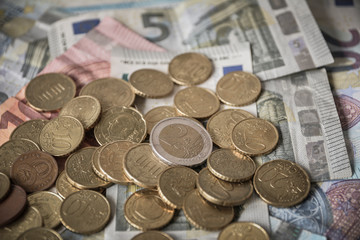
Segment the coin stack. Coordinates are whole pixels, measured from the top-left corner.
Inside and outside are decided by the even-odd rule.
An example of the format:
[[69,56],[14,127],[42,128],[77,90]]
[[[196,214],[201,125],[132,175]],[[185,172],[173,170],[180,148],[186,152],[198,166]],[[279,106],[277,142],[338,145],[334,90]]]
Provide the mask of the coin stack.
[[[189,222],[198,228],[212,231],[224,229],[219,235],[219,239],[225,239],[246,229],[253,229],[251,236],[256,239],[269,239],[265,230],[255,223],[245,222],[231,223],[234,217],[234,207],[242,204],[252,196],[254,188],[263,200],[272,205],[286,207],[298,204],[307,196],[310,186],[309,178],[304,170],[296,164],[286,160],[269,161],[258,168],[251,157],[270,153],[274,150],[279,139],[278,131],[274,125],[243,110],[235,108],[219,111],[221,103],[238,107],[255,102],[261,92],[261,81],[252,74],[239,71],[229,73],[220,79],[215,92],[196,86],[209,78],[213,71],[212,63],[206,56],[196,53],[185,53],[175,57],[169,64],[169,74],[150,69],[143,69],[133,72],[128,82],[115,78],[97,79],[82,87],[77,98],[74,80],[62,74],[52,73],[38,76],[29,83],[25,93],[29,105],[39,111],[59,111],[56,118],[49,120],[36,119],[21,124],[12,133],[9,141],[0,146],[0,235],[12,239],[27,239],[32,236],[53,234],[54,239],[62,239],[56,231],[60,223],[71,231],[82,234],[90,234],[103,230],[110,218],[110,204],[102,194],[106,188],[114,184],[135,184],[143,188],[130,196],[124,206],[125,219],[134,227],[144,231],[132,239],[172,239],[169,235],[153,230],[162,228],[170,222],[177,210],[182,209]],[[175,83],[187,87],[175,93],[173,106],[163,106],[152,109],[144,115],[132,106],[136,95],[145,98],[162,98],[172,93]],[[57,162],[65,156],[66,160],[64,167]],[[56,193],[48,190],[55,184]],[[90,143],[94,137],[99,146]],[[213,151],[213,144],[217,145],[217,150]],[[202,125],[207,120],[206,129]]]

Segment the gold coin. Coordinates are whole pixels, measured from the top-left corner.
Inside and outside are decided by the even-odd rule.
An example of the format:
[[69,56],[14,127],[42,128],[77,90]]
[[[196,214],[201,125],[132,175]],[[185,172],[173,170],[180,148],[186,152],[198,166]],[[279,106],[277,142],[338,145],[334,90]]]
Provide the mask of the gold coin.
[[278,159],[267,162],[261,165],[256,171],[253,179],[255,190],[265,202],[273,206],[284,207],[288,207],[296,205],[304,200],[308,196],[311,185],[309,177],[305,170],[297,164],[287,160]]
[[56,194],[48,191],[40,191],[29,195],[27,199],[28,199],[29,205],[34,207],[39,210],[43,220],[43,226],[49,228],[54,228],[60,224],[60,219],[59,214],[60,206],[62,202],[62,198]]
[[206,128],[215,144],[222,148],[227,148],[234,149],[231,140],[231,134],[234,127],[237,123],[245,119],[250,118],[254,118],[254,116],[248,112],[240,109],[227,109],[218,112],[211,116],[207,123]]
[[39,141],[41,131],[45,125],[48,121],[49,120],[37,119],[33,119],[35,120],[30,120],[23,123],[16,127],[11,134],[10,137],[11,140],[16,139],[27,139],[31,140],[37,144],[38,145],[40,145],[40,139]]
[[124,158],[124,170],[127,177],[137,185],[146,188],[155,188],[157,185],[159,177],[162,172],[170,166],[164,163],[158,158],[154,154],[149,144],[143,143],[129,149]]
[[40,137],[40,145],[43,150],[54,156],[65,156],[69,154],[78,148],[84,137],[84,130],[83,126],[80,121],[73,117],[67,116],[60,116],[56,118],[49,121],[44,127],[41,132]]
[[10,186],[11,186],[9,177],[5,174],[1,172],[0,173],[0,201],[4,199],[6,197],[10,190]]
[[75,96],[76,90],[76,86],[73,80],[69,77],[63,74],[57,73],[49,73],[47,74],[40,75],[31,80],[25,90],[25,96],[30,106],[39,111],[53,111],[57,110],[61,108]]
[[141,69],[134,72],[130,75],[129,82],[133,88],[134,92],[138,95],[142,97],[153,98],[160,98],[165,96],[171,93],[174,87],[174,83],[171,80],[168,75],[162,72],[152,69]]
[[133,226],[143,231],[158,229],[166,225],[170,222],[174,215],[174,210],[165,204],[161,199],[157,191],[148,189],[142,189],[132,194],[126,201],[124,207],[124,215],[126,220]]
[[1,239],[12,240],[17,240],[20,235],[24,232],[30,229],[43,226],[42,225],[42,218],[40,212],[35,208],[31,206],[27,207],[25,211],[20,218],[10,224],[9,224],[2,228],[0,228],[0,233]]
[[232,182],[241,182],[249,180],[252,178],[256,170],[256,165],[254,161],[249,157],[235,150],[227,149],[219,149],[212,152],[207,162],[207,166],[211,173],[217,177],[225,181]]
[[198,189],[194,189],[193,191],[188,194],[184,201],[183,211],[189,222],[196,227],[206,230],[213,231],[218,230],[224,227],[230,223],[234,217],[234,211],[233,207],[226,207],[212,204],[208,202],[200,196]]
[[184,199],[189,192],[196,188],[196,180],[198,176],[197,172],[187,167],[179,166],[175,166],[177,167],[173,167],[166,169],[168,170],[163,171],[159,178],[158,187],[159,194],[163,201],[173,208],[182,209]]
[[246,200],[250,198],[253,192],[253,187],[251,181],[244,182],[240,183],[233,183],[224,181],[215,177],[207,168],[203,168],[199,173],[196,184],[199,190],[200,195],[210,202],[218,205],[225,206],[235,206],[243,204]]
[[7,35],[12,38],[16,38],[20,37],[28,32],[33,27],[36,22],[34,19],[27,18],[23,17],[15,17],[8,21],[4,21],[4,22],[1,28],[1,32],[6,34]]
[[176,110],[174,107],[168,106],[161,106],[152,109],[146,113],[144,117],[146,121],[147,125],[147,133],[150,134],[153,127],[160,121],[166,118],[173,117],[177,116],[176,115]]
[[80,191],[80,189],[73,186],[67,179],[65,171],[63,171],[59,176],[56,182],[56,190],[59,195],[63,198],[65,198],[70,195],[70,194],[75,192]]
[[93,127],[99,118],[100,116],[101,111],[101,107],[100,102],[94,97],[85,95],[83,96],[79,96],[69,101],[62,109],[59,114],[59,116],[71,116],[79,120],[83,125],[86,130],[87,130]]
[[247,155],[252,156],[267,154],[274,150],[277,144],[279,139],[279,135],[277,130],[275,126],[271,123],[269,121],[257,118],[250,118],[241,121],[234,126],[233,130],[231,135],[232,141],[237,150]]
[[100,152],[99,157],[99,166],[101,170],[110,181],[114,183],[121,184],[126,184],[131,182],[126,176],[124,170],[124,157],[128,150],[133,147],[139,144],[128,141],[115,141],[104,146]]
[[94,97],[99,100],[103,112],[114,106],[131,106],[135,99],[135,95],[129,83],[122,79],[113,78],[109,77],[110,78],[104,78],[95,80],[89,83],[82,88],[79,94],[80,96],[85,95],[89,95]]
[[43,227],[39,227],[37,228],[33,228],[28,230],[22,234],[21,235],[18,239],[19,240],[39,240],[39,237],[43,238],[41,239],[52,240],[62,240],[62,237],[55,231],[49,228]]
[[207,80],[211,75],[213,71],[213,66],[210,60],[205,56],[201,54],[197,53],[184,53],[177,56],[173,58],[169,64],[168,71],[171,78],[176,84],[190,86],[199,84]]
[[96,148],[96,149],[93,153],[91,159],[92,164],[92,168],[95,174],[99,177],[105,181],[110,182],[110,180],[105,174],[100,167],[99,159],[100,157],[100,151],[106,146],[111,143],[107,143],[109,144],[106,144]]
[[222,77],[218,82],[216,88],[216,92],[220,100],[224,103],[233,106],[242,106],[250,104],[256,101],[259,96],[261,92],[261,83],[259,79],[254,75],[250,73],[241,71],[234,71],[236,72],[231,72]]
[[66,198],[61,205],[60,210],[60,219],[62,223],[65,227],[71,231],[82,234],[90,234],[98,232],[102,230],[106,225],[110,218],[110,205],[108,201],[104,196],[97,192],[89,190],[83,190],[73,193]]
[[26,139],[13,139],[15,140],[10,140],[6,142],[2,145],[0,147],[0,172],[4,173],[5,174],[9,177],[10,177],[10,171],[12,166],[15,161],[21,154],[29,152],[35,150],[40,150],[40,149],[37,145],[37,144],[30,140]]
[[177,92],[174,98],[174,103],[177,110],[180,114],[186,116],[196,118],[205,118],[209,117],[213,114],[219,110],[220,104],[219,100],[216,95],[212,92],[210,90],[198,87],[188,87]]
[[95,127],[94,131],[95,137],[99,144],[102,145],[118,140],[123,140],[135,142],[139,143],[143,141],[146,136],[146,122],[141,113],[138,111],[136,109],[122,106],[117,106],[109,109],[103,114],[100,121]]
[[65,170],[67,178],[71,184],[78,188],[83,189],[92,189],[102,187],[107,187],[112,183],[105,181],[97,176],[94,172],[92,166],[92,156],[96,148],[94,147],[86,147],[79,150],[68,157],[65,163]]
[[141,233],[132,238],[131,240],[172,240],[174,239],[167,234],[159,231],[147,231],[142,233]]
[[270,240],[269,236],[265,230],[262,227],[255,223],[251,222],[237,222],[229,225],[223,229],[220,233],[218,237],[218,240],[245,240],[249,239],[264,240]]

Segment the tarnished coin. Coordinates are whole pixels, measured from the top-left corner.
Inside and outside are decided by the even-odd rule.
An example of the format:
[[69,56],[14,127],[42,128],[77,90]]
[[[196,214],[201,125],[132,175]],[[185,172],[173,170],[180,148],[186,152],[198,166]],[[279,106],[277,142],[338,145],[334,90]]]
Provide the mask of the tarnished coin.
[[177,166],[169,168],[162,173],[159,178],[158,187],[159,194],[163,201],[173,208],[182,209],[184,199],[189,192],[196,188],[196,180],[198,176],[197,172],[189,168],[181,166]]
[[2,145],[0,147],[0,172],[2,172],[8,176],[9,178],[10,176],[10,171],[12,166],[15,161],[21,154],[29,152],[35,150],[40,150],[40,149],[37,145],[37,144],[30,140],[26,139],[13,139],[15,140],[10,140],[6,142]]
[[259,96],[261,92],[261,83],[259,79],[254,75],[250,73],[241,71],[234,71],[236,72],[231,72],[222,77],[218,82],[216,88],[216,92],[220,100],[224,103],[233,106],[242,106],[250,104],[256,101]]
[[270,161],[263,164],[256,170],[253,180],[254,186],[256,191],[265,202],[273,206],[284,207],[288,207],[296,205],[304,200],[309,193],[311,185],[308,174],[306,172],[302,167],[297,164],[287,160],[278,159]]
[[130,75],[129,82],[133,88],[134,92],[138,95],[142,97],[153,98],[160,98],[165,96],[171,93],[174,87],[174,83],[173,83],[168,75],[162,72],[152,69],[141,69],[134,72]]
[[213,66],[210,60],[205,56],[201,54],[197,53],[189,52],[191,53],[186,53],[178,55],[172,59],[169,64],[168,71],[171,78],[176,84],[190,86],[199,84],[207,80],[211,75],[213,71]]
[[212,204],[203,199],[200,195],[197,189],[195,189],[188,194],[184,201],[183,211],[189,222],[196,227],[206,230],[213,231],[218,230],[224,227],[230,223],[234,217],[234,211],[233,207],[225,207]]
[[59,176],[56,182],[56,190],[59,195],[63,198],[65,198],[70,195],[70,194],[75,192],[80,191],[80,189],[73,186],[68,180],[66,176],[65,171],[63,171]]
[[63,74],[57,73],[49,73],[47,74],[40,75],[31,80],[25,90],[25,96],[30,106],[39,111],[52,111],[57,110],[61,108],[75,96],[76,90],[76,86],[73,80],[69,77]]
[[33,228],[26,231],[22,234],[20,236],[18,239],[19,240],[39,240],[40,235],[42,239],[51,240],[62,240],[62,237],[55,231],[49,228],[43,227],[39,227],[37,228]]
[[56,180],[58,175],[58,166],[56,160],[50,155],[46,153],[39,150],[36,150],[20,155],[17,159],[13,164],[10,174],[12,179],[14,183],[20,185],[27,192],[34,192],[44,190],[50,188]]
[[104,78],[95,80],[89,83],[82,88],[79,94],[80,96],[85,95],[89,95],[94,97],[99,100],[103,112],[112,107],[117,106],[131,106],[135,99],[135,95],[129,83],[122,79],[113,78],[109,77],[110,78]]
[[264,240],[270,240],[270,238],[266,231],[260,226],[258,224],[251,222],[236,222],[229,225],[223,229],[220,233],[218,237],[218,240],[245,240],[249,239]]
[[49,120],[37,119],[33,119],[35,120],[30,120],[23,123],[16,127],[11,134],[10,137],[11,140],[16,139],[28,139],[34,142],[38,145],[40,146],[40,139],[39,141],[41,131],[45,125],[48,121]]
[[152,109],[146,113],[144,117],[146,121],[147,125],[147,133],[150,134],[152,130],[153,127],[160,121],[166,118],[173,117],[177,116],[176,115],[176,110],[174,107],[168,106],[161,106]]
[[271,123],[269,121],[257,118],[250,118],[241,121],[234,126],[231,137],[233,143],[237,150],[247,155],[252,156],[267,154],[274,150],[277,144],[279,139],[279,135],[277,130],[275,126]]
[[219,149],[212,152],[208,159],[207,164],[209,171],[217,177],[225,181],[232,182],[241,182],[249,180],[252,178],[256,170],[256,165],[254,161],[249,157],[235,150],[227,149]]
[[65,156],[76,150],[82,141],[84,137],[84,128],[80,121],[73,117],[67,116],[60,116],[56,118],[49,121],[44,127],[41,132],[40,137],[40,145],[43,150],[54,156]]
[[7,197],[8,194],[11,188],[10,180],[8,176],[5,174],[1,172],[0,173],[0,202]]
[[211,153],[213,145],[209,134],[200,123],[189,118],[183,117],[171,117],[173,118],[168,118],[161,121],[155,125],[150,136],[150,144],[155,154],[163,161],[169,164],[176,165],[193,166],[201,164]]
[[60,224],[60,206],[62,202],[62,198],[56,194],[52,192],[46,191],[38,191],[40,192],[33,193],[29,195],[27,199],[28,199],[29,205],[34,207],[39,210],[43,220],[43,226],[49,228],[54,228]]
[[177,92],[174,98],[174,104],[178,112],[182,115],[195,118],[205,118],[209,117],[213,114],[219,110],[220,104],[219,100],[216,95],[212,92],[210,90],[198,87],[188,87]]
[[79,96],[69,101],[62,109],[59,114],[59,116],[71,116],[79,120],[83,125],[86,130],[92,128],[99,118],[100,116],[101,111],[101,107],[100,102],[94,97],[85,95],[83,96]]
[[157,185],[159,177],[162,172],[170,166],[164,163],[158,158],[154,154],[149,144],[143,143],[129,149],[124,158],[124,170],[127,177],[137,185],[146,188],[155,188]]
[[116,106],[118,107],[113,107],[104,112],[99,123],[95,127],[94,131],[95,137],[99,144],[102,145],[118,140],[123,140],[141,143],[145,139],[146,135],[146,122],[141,113],[138,111],[136,109],[122,106]]
[[86,147],[79,150],[68,157],[65,163],[65,170],[67,178],[71,184],[78,188],[83,189],[92,189],[102,187],[107,187],[112,183],[105,181],[97,176],[94,172],[92,166],[92,156],[96,148],[94,147]]
[[107,144],[101,146],[96,148],[96,149],[93,153],[91,159],[92,164],[92,168],[95,174],[99,177],[105,181],[110,182],[110,179],[108,178],[100,167],[100,163],[99,161],[100,155],[100,151],[105,147],[111,143],[107,143]]
[[142,233],[141,233],[132,238],[131,240],[172,240],[174,239],[167,234],[159,231],[147,231]]
[[243,204],[246,200],[250,198],[253,192],[253,187],[250,180],[246,182],[240,183],[235,183],[227,182],[223,180],[216,178],[207,168],[203,168],[199,173],[196,184],[199,190],[200,195],[210,202],[218,205],[225,206],[235,206]]
[[12,185],[10,191],[8,195],[4,200],[0,202],[0,226],[3,226],[13,221],[18,218],[23,211],[26,205],[26,193],[21,187],[16,185]]
[[234,147],[231,141],[231,134],[234,127],[237,123],[245,119],[250,118],[254,118],[254,116],[248,112],[240,109],[227,109],[218,112],[211,116],[207,123],[206,128],[215,144],[222,148],[229,148],[233,149]]
[[70,195],[65,199],[61,205],[60,210],[60,218],[62,223],[65,227],[71,231],[82,234],[90,234],[98,232],[102,230],[106,225],[110,218],[110,205],[107,199],[101,194],[97,192],[89,190],[81,190]]
[[157,191],[148,189],[142,189],[132,194],[126,201],[124,207],[124,215],[127,221],[133,226],[143,231],[158,229],[166,225],[170,222],[174,215],[174,210],[165,204],[161,199]]

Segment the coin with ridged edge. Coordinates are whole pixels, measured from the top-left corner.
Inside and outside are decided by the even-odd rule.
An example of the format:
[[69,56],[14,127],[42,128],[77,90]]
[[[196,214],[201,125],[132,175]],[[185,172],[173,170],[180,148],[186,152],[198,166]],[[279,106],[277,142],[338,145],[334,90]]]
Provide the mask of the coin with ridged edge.
[[172,240],[174,239],[167,234],[159,231],[147,231],[142,233],[141,233],[133,237],[131,240]]
[[26,231],[22,234],[21,234],[17,240],[39,240],[40,235],[41,237],[42,238],[48,240],[62,240],[62,238],[59,233],[49,228],[43,227],[39,227],[37,228],[33,228]]
[[0,173],[0,203],[6,196],[7,198],[8,192],[9,194],[11,184],[10,181],[9,177],[5,174],[1,172]]
[[103,171],[100,167],[100,163],[99,161],[100,155],[100,151],[106,146],[110,144],[111,143],[107,143],[107,144],[101,146],[96,148],[96,149],[93,153],[91,159],[92,164],[92,168],[95,174],[99,177],[105,181],[110,182],[110,180]]
[[56,190],[59,195],[63,198],[65,198],[70,195],[70,194],[81,190],[81,189],[74,187],[68,180],[66,176],[65,171],[63,171],[59,176],[57,179],[56,184]]
[[147,133],[150,134],[152,130],[153,127],[160,121],[166,118],[173,117],[177,116],[176,115],[176,110],[174,107],[170,106],[161,106],[152,109],[146,113],[144,117],[146,121],[147,125]]
[[270,238],[266,231],[260,226],[258,224],[251,222],[236,222],[229,225],[223,229],[220,233],[218,237],[218,240],[245,240],[249,239],[264,240],[270,240]]
[[28,139],[34,142],[38,145],[40,145],[40,135],[41,131],[45,125],[48,121],[49,120],[38,119],[34,119],[25,122],[16,127],[12,132],[10,136],[10,140],[17,139]]

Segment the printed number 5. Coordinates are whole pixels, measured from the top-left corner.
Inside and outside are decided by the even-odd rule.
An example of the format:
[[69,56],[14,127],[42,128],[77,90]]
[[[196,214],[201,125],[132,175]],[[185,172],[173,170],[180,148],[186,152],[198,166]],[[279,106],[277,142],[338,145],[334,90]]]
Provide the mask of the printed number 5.
[[144,13],[143,15],[142,13],[142,18],[143,24],[145,28],[152,27],[159,28],[161,32],[162,33],[158,36],[154,37],[147,37],[148,40],[154,42],[162,41],[163,40],[167,38],[170,34],[170,32],[168,28],[165,23],[158,22],[154,21],[154,19],[159,18],[164,18],[164,14],[162,13]]

